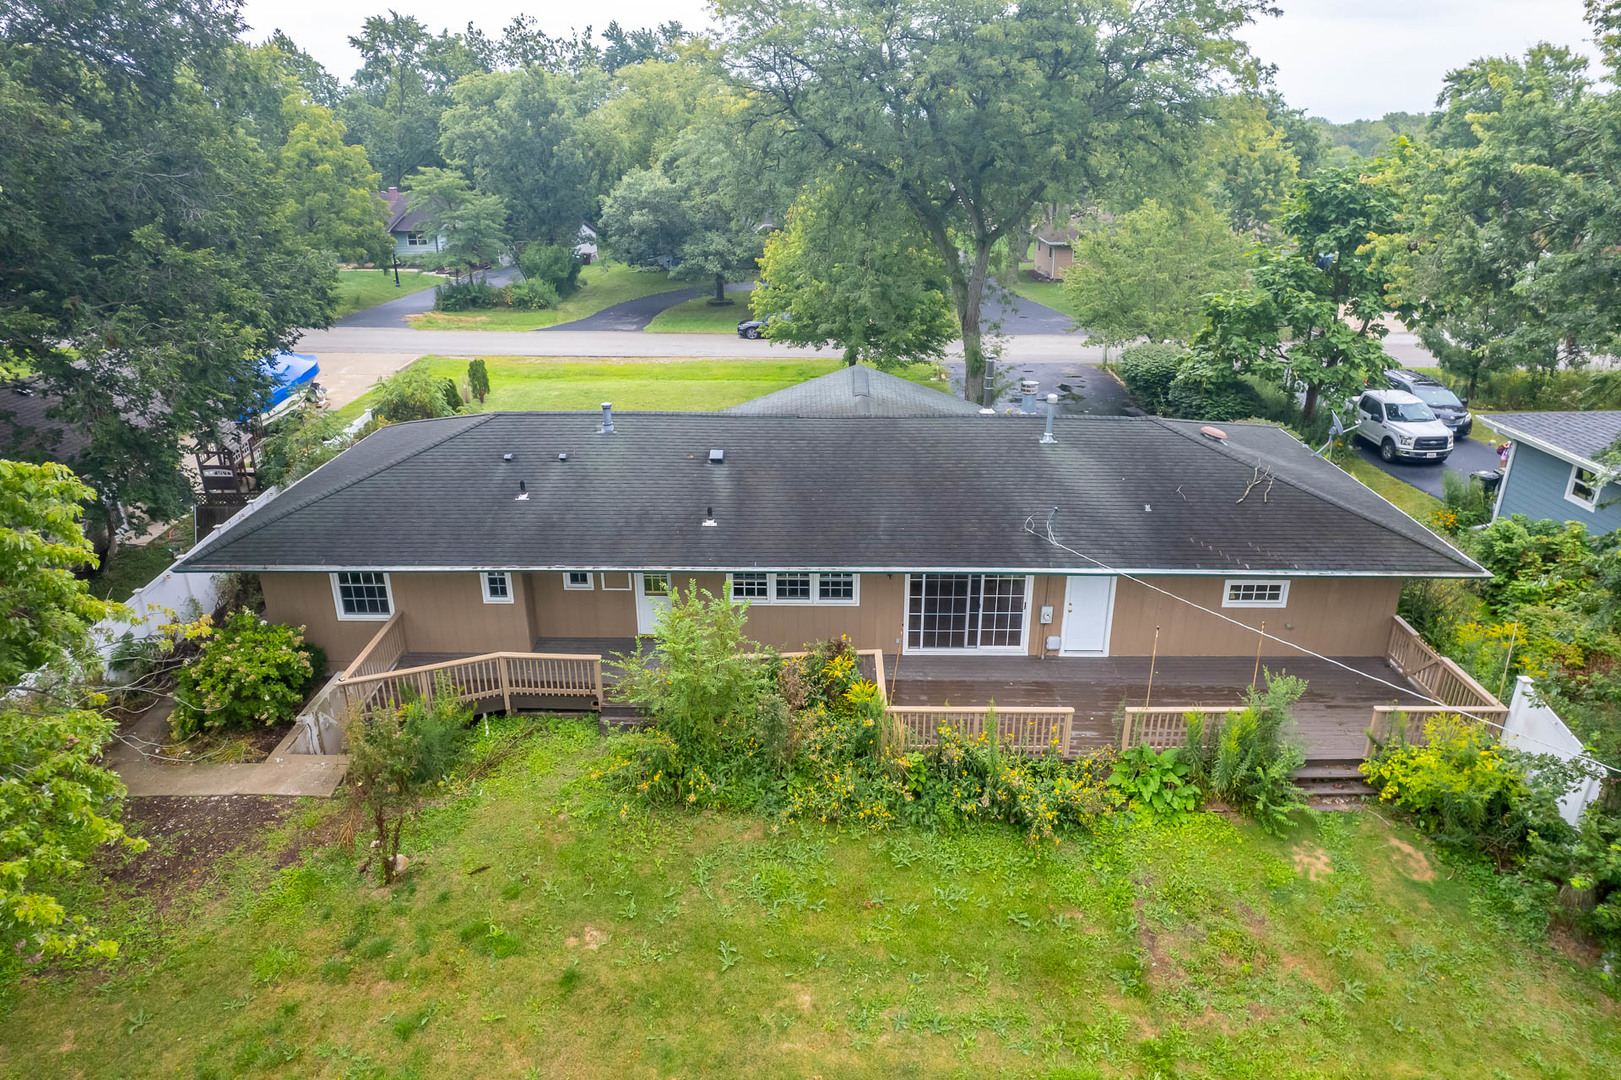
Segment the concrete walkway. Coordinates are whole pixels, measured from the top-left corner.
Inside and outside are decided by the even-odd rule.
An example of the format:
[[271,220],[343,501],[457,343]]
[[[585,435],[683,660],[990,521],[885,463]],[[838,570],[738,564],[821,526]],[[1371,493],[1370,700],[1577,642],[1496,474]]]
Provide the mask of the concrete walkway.
[[304,755],[284,752],[294,737],[290,733],[264,762],[249,764],[217,764],[161,761],[151,756],[167,738],[171,703],[161,702],[151,708],[110,745],[106,753],[106,764],[120,775],[131,797],[255,795],[331,797],[347,770],[348,758],[341,755]]

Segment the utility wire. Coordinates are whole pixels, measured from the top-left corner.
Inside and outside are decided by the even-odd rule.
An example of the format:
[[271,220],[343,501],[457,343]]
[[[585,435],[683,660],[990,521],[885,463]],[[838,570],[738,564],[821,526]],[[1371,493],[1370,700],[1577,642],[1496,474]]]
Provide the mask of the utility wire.
[[[1403,686],[1360,670],[1334,658],[1325,656],[1297,643],[1273,635],[1114,567],[1058,541],[1053,532],[1053,524],[1057,511],[1056,506],[1045,520],[1045,537],[1036,529],[1036,515],[1027,516],[1022,527],[1025,532],[1043,539],[1057,548],[1089,562],[1103,570],[1250,632],[1347,671],[1362,678],[1368,679],[1406,695],[1410,695],[1501,731],[1507,730],[1502,723],[1470,712],[1408,686]],[[1611,775],[1621,775],[1621,770],[1581,753],[1573,758]],[[1516,733],[1516,738],[1546,747],[1552,753],[1562,755],[1564,748],[1527,734]]]

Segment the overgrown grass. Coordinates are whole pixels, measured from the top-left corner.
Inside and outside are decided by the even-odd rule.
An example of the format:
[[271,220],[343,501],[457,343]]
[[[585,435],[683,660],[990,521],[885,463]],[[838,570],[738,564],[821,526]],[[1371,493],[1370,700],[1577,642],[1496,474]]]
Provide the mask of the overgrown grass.
[[91,594],[101,599],[122,602],[128,600],[135,590],[149,583],[192,546],[193,522],[187,518],[177,523],[162,535],[144,544],[122,546],[87,580]]
[[673,280],[663,271],[647,271],[608,261],[600,261],[582,268],[578,288],[553,309],[541,311],[500,310],[462,313],[429,312],[409,317],[411,325],[419,329],[505,330],[533,330],[577,320],[624,301],[690,287],[688,283]]
[[394,890],[374,890],[356,875],[357,856],[329,848],[277,870],[275,857],[302,828],[322,830],[339,805],[315,807],[162,915],[109,889],[100,908],[126,948],[113,966],[73,969],[13,987],[0,1045],[0,1077],[132,1077],[890,1077],[1611,1077],[1621,1070],[1621,1025],[1596,976],[1536,942],[1540,930],[1518,920],[1490,877],[1435,863],[1419,840],[1367,813],[1327,815],[1282,842],[1210,814],[1163,827],[1112,818],[1102,833],[1042,854],[1002,827],[942,835],[899,829],[880,836],[690,812],[624,816],[586,776],[604,748],[589,726],[568,721],[540,735],[515,733],[522,721],[494,721],[467,767],[406,834],[412,866]]
[[335,315],[340,318],[350,313],[395,299],[405,295],[433,287],[447,279],[438,276],[413,270],[399,270],[400,286],[396,288],[392,269],[385,271],[372,269],[368,270],[339,270],[338,303]]
[[729,296],[736,302],[728,305],[711,305],[708,297],[699,297],[670,308],[656,316],[646,328],[647,333],[682,333],[735,334],[738,323],[752,318],[749,293],[740,293]]

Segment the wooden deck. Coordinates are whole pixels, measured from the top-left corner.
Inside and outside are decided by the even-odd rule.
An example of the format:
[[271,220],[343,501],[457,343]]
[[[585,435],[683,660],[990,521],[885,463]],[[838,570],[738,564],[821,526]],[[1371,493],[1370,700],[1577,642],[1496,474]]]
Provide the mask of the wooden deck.
[[[1077,753],[1118,742],[1120,711],[1127,705],[1143,705],[1148,688],[1149,658],[1036,658],[1000,656],[900,656],[886,652],[886,678],[894,705],[934,705],[1073,706],[1076,710],[1071,750]],[[1263,667],[1307,679],[1307,692],[1296,709],[1297,732],[1310,758],[1352,760],[1362,757],[1372,709],[1377,705],[1423,705],[1415,689],[1398,691],[1375,680],[1379,678],[1406,688],[1412,685],[1382,658],[1340,658],[1352,671],[1313,658],[1263,661]],[[1156,661],[1151,704],[1157,707],[1229,706],[1241,704],[1255,666],[1253,658],[1172,658]],[[604,681],[613,681],[609,655],[635,650],[635,639],[541,638],[534,643],[536,652],[599,653],[605,657]],[[401,667],[452,658],[437,654],[412,653],[401,658]]]

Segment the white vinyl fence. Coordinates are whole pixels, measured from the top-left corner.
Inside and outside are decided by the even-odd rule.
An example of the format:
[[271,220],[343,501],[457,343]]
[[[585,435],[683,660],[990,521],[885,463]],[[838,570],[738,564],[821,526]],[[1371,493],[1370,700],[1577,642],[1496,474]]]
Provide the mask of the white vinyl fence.
[[[1501,739],[1502,743],[1532,754],[1551,754],[1567,761],[1583,755],[1584,746],[1547,704],[1537,701],[1531,677],[1518,676]],[[1601,782],[1599,777],[1591,775],[1559,801],[1561,815],[1572,825],[1577,825],[1583,812],[1600,794]]]

